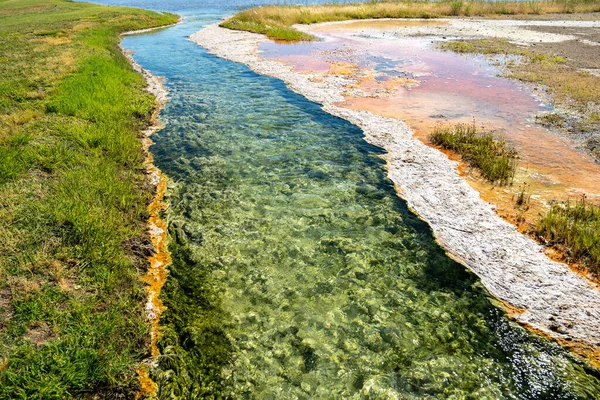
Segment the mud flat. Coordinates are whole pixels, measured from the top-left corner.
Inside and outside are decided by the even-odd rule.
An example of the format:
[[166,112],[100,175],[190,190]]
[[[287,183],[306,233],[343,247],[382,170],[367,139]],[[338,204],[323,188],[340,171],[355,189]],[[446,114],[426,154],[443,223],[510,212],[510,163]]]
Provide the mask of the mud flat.
[[600,293],[595,285],[569,269],[566,265],[552,261],[543,253],[543,248],[534,241],[518,232],[516,228],[498,216],[491,205],[482,200],[478,192],[466,183],[457,170],[457,163],[448,159],[443,153],[426,145],[414,136],[410,128],[400,120],[379,116],[367,111],[342,108],[335,104],[345,101],[342,94],[353,81],[348,77],[329,74],[296,72],[291,65],[263,57],[258,50],[259,46],[269,40],[261,35],[224,29],[215,24],[206,27],[189,38],[217,56],[246,65],[257,73],[283,80],[290,89],[323,106],[324,110],[359,126],[364,132],[366,141],[385,149],[389,178],[394,182],[398,193],[418,215],[430,225],[436,238],[447,250],[449,254],[479,276],[487,290],[506,305],[510,315],[520,323],[554,339],[589,359],[596,365],[600,365],[597,352],[600,347]]

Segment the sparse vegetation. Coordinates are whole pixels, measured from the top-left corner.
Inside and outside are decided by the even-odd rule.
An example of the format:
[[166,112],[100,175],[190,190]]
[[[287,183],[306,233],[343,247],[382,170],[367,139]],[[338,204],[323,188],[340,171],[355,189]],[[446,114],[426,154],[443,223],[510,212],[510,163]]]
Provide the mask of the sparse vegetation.
[[555,112],[543,114],[536,116],[536,122],[545,127],[550,128],[561,128],[565,126],[566,122],[566,118],[560,114]]
[[516,207],[521,210],[526,211],[530,208],[529,207],[531,196],[529,192],[528,191],[528,185],[525,183],[523,183],[520,188],[519,192],[516,194],[515,203]]
[[571,12],[591,12],[600,11],[600,3],[593,0],[506,2],[501,1],[491,2],[453,0],[441,1],[425,1],[405,0],[403,1],[375,1],[364,3],[340,4],[332,4],[308,6],[277,5],[256,7],[240,12],[220,25],[230,29],[247,31],[264,34],[273,39],[285,41],[304,41],[315,40],[314,36],[303,33],[293,28],[293,24],[309,24],[323,22],[363,19],[396,18],[433,18],[451,16],[484,16],[541,14]]
[[524,56],[528,54],[526,49],[513,44],[504,39],[479,39],[477,40],[449,41],[440,43],[439,47],[444,50],[452,51],[458,53],[468,53],[491,54],[507,54]]
[[429,138],[432,144],[455,152],[461,156],[463,160],[479,170],[486,180],[503,185],[511,183],[515,174],[517,163],[517,153],[508,147],[504,139],[497,137],[492,133],[478,128],[474,124],[458,124],[454,126],[437,126]]
[[[541,54],[501,39],[486,40],[452,41],[440,44],[440,48],[458,53],[466,53],[516,55],[520,57],[520,62],[510,62],[506,64],[506,75],[511,78],[544,86],[552,96],[554,102],[569,110],[580,117],[569,121],[558,113],[550,113],[538,116],[535,121],[546,127],[565,128],[570,132],[577,133],[581,132],[588,133],[597,131],[600,127],[600,119],[597,111],[600,100],[600,77],[581,71],[574,67],[570,66],[564,57],[547,54]],[[600,156],[591,149],[590,153],[600,161]]]
[[151,193],[143,172],[140,132],[148,123],[154,100],[145,90],[145,80],[132,69],[118,48],[119,32],[163,25],[177,21],[174,15],[117,7],[108,7],[62,0],[6,0],[0,5],[0,398],[103,398],[132,397],[137,385],[135,369],[148,352],[148,329],[143,310],[144,290],[139,274],[144,267],[148,240],[145,227],[146,209]]
[[452,41],[440,44],[440,48],[460,53],[498,54],[522,56],[521,62],[508,64],[508,77],[528,82],[537,83],[547,86],[550,92],[558,102],[563,103],[569,102],[580,111],[586,111],[592,103],[597,103],[600,98],[600,77],[570,67],[564,57],[537,53],[533,51],[502,39],[482,39],[484,40]]
[[451,41],[440,43],[440,49],[449,50],[458,53],[476,53],[489,55],[496,54],[524,56],[525,62],[519,64],[527,64],[528,62],[537,66],[544,66],[560,64],[565,64],[567,60],[563,56],[548,55],[536,53],[524,47],[512,43],[504,39],[479,39],[475,40]]
[[600,273],[600,207],[589,202],[584,198],[574,203],[569,202],[563,203],[554,203],[548,213],[539,220],[537,227],[537,233],[543,237],[549,245],[560,246],[568,256],[583,262],[590,270],[596,274]]

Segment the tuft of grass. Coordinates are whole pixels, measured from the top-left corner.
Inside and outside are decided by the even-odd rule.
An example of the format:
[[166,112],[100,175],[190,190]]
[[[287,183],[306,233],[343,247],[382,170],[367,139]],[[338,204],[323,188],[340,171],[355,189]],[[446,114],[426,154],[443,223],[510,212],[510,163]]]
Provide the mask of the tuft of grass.
[[528,191],[528,187],[526,183],[523,183],[520,188],[519,192],[514,196],[515,204],[517,208],[523,211],[527,211],[529,209],[530,205],[531,195]]
[[550,128],[561,128],[565,126],[566,122],[566,118],[562,115],[553,111],[552,113],[548,113],[539,115],[536,115],[535,119],[537,123],[545,127]]
[[530,9],[532,14],[537,15],[541,14],[542,12],[542,8],[539,1],[535,0],[528,0],[527,3]]
[[522,2],[500,1],[489,2],[456,0],[434,1],[402,0],[398,1],[389,0],[360,3],[293,6],[289,5],[275,5],[254,7],[240,12],[222,23],[221,27],[263,34],[274,40],[289,41],[305,41],[316,40],[314,36],[302,33],[292,27],[296,24],[311,24],[315,23],[362,19],[399,18],[434,18],[452,16],[483,16],[543,14],[569,12],[595,12],[600,11],[600,4],[593,0],[563,0]]
[[462,159],[480,171],[484,178],[493,183],[504,185],[512,183],[516,170],[518,157],[516,151],[508,148],[504,139],[498,138],[493,134],[477,128],[474,124],[458,124],[451,127],[439,125],[429,137],[431,143],[442,148],[450,150],[460,155]]
[[148,327],[143,309],[145,294],[139,273],[146,268],[146,206],[152,194],[143,172],[140,132],[149,122],[155,99],[145,92],[145,81],[129,64],[118,48],[120,32],[165,25],[176,21],[177,16],[121,7],[110,7],[60,0],[10,0],[0,2],[0,53],[4,61],[0,62],[0,398],[110,398],[133,397],[137,386],[136,368],[149,351]]
[[595,274],[600,274],[600,207],[589,202],[585,197],[574,203],[569,202],[552,204],[551,208],[539,221],[537,225],[537,233],[550,245],[555,245],[564,249],[568,256],[585,264]]
[[460,15],[462,10],[464,6],[464,2],[461,0],[453,0],[451,6],[451,11],[452,15]]

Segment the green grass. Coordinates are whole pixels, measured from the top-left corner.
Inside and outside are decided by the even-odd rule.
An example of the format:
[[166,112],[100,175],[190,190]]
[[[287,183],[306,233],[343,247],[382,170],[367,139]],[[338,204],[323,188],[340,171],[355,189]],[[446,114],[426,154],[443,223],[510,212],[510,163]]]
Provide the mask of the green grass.
[[543,237],[549,245],[556,245],[564,249],[567,255],[576,260],[581,261],[595,274],[600,274],[600,207],[589,202],[584,198],[574,203],[569,202],[553,204],[547,214],[540,219],[537,225],[537,233]]
[[222,23],[221,27],[263,34],[274,40],[289,41],[305,41],[316,40],[314,36],[303,33],[293,28],[293,24],[307,24],[348,20],[390,18],[431,18],[455,16],[489,16],[510,15],[519,16],[537,14],[585,12],[600,12],[600,3],[595,0],[564,0],[519,2],[501,1],[490,2],[474,1],[469,2],[460,0],[432,1],[403,0],[397,1],[390,0],[348,4],[329,4],[309,6],[276,5],[255,7],[240,12]]
[[524,56],[528,54],[527,50],[522,47],[516,46],[504,39],[478,39],[476,40],[454,41],[449,41],[440,43],[439,47],[444,50],[447,50],[462,54],[467,53],[492,54],[506,54]]
[[72,398],[132,396],[137,386],[135,369],[148,352],[148,329],[143,310],[144,290],[140,275],[146,267],[144,249],[149,244],[145,229],[146,207],[152,192],[144,177],[139,133],[149,122],[155,99],[145,92],[145,80],[132,69],[118,48],[119,32],[164,25],[177,21],[174,15],[117,7],[109,7],[58,0],[3,0],[0,6],[0,398]]
[[438,126],[429,137],[432,144],[452,151],[460,155],[463,160],[480,171],[483,177],[491,182],[503,185],[512,183],[515,174],[517,163],[517,153],[507,147],[505,140],[497,137],[491,133],[478,129],[474,124],[458,124],[452,127]]

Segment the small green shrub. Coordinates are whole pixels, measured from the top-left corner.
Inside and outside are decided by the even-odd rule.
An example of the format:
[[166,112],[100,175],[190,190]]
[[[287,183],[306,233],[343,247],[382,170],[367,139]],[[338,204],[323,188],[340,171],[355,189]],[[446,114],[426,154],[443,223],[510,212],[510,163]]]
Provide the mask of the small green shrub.
[[558,245],[565,248],[567,255],[583,262],[596,274],[600,272],[600,207],[589,202],[584,196],[577,202],[554,203],[546,214],[539,221],[537,227],[537,233],[541,236],[551,245]]
[[462,159],[474,167],[481,171],[482,175],[491,182],[503,185],[512,183],[516,169],[518,157],[516,151],[508,148],[504,139],[498,138],[493,134],[482,130],[478,130],[474,123],[472,124],[458,124],[452,127],[437,126],[429,138],[432,144],[455,152],[461,155]]
[[463,7],[463,1],[461,0],[454,0],[452,1],[451,10],[452,8],[451,14],[454,15],[459,15]]

